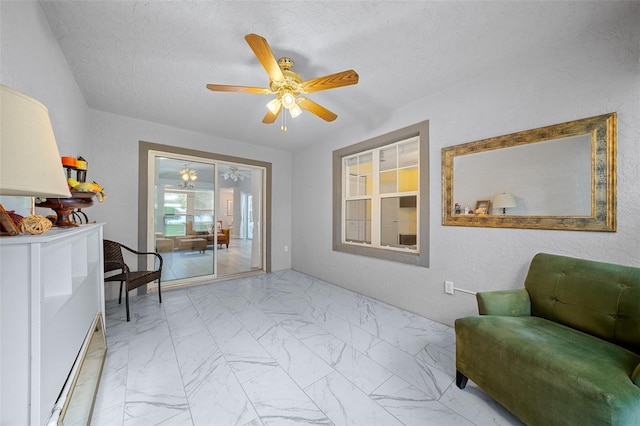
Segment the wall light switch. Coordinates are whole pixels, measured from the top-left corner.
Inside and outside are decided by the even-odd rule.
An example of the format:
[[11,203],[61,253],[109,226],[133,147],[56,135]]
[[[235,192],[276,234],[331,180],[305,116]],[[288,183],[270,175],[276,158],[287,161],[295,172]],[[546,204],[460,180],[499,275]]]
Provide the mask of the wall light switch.
[[286,245],[284,247],[284,252],[288,252],[289,251],[289,247],[290,246]]

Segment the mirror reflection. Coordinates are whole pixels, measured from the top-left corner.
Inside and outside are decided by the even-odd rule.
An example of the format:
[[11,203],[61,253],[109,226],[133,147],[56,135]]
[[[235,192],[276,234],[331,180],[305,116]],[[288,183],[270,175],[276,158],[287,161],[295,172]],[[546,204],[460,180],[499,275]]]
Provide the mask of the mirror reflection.
[[[591,139],[589,134],[510,147],[498,150],[481,152],[454,158],[454,203],[472,208],[477,200],[493,200],[499,194],[513,194],[516,205],[506,208],[505,215],[521,215],[559,216],[563,215],[590,216],[591,212]],[[492,202],[487,213],[502,214],[502,207]]]
[[483,140],[442,149],[443,183],[443,225],[615,231],[615,172],[616,114],[612,113]]

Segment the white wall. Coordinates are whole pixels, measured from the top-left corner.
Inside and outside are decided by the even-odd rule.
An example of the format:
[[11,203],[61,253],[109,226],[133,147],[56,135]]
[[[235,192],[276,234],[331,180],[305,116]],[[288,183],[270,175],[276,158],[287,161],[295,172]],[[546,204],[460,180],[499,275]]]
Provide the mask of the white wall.
[[[531,257],[539,251],[640,266],[640,85],[638,13],[617,21],[610,34],[585,34],[583,44],[541,53],[538,57],[525,56],[518,62],[434,93],[425,94],[424,99],[390,113],[390,119],[362,133],[355,130],[341,139],[315,145],[294,155],[293,268],[442,322],[452,324],[455,318],[477,313],[475,297],[458,291],[454,297],[443,294],[443,280],[453,280],[458,287],[475,291],[521,288]],[[441,148],[486,138],[601,114],[618,111],[618,153],[617,157],[618,229],[615,233],[451,227],[441,226]],[[341,253],[332,251],[331,228],[331,155],[334,150],[426,119],[430,120],[430,268],[423,268]]]

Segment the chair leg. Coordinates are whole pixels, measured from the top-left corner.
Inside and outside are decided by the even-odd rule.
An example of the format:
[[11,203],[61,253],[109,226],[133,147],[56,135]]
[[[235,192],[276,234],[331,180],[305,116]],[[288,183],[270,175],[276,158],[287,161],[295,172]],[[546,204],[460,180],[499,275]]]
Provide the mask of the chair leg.
[[129,301],[129,293],[128,288],[127,291],[125,293],[126,314],[127,318],[127,322],[131,321],[130,320],[130,316]]
[[159,303],[162,303],[161,288],[161,278],[159,278],[158,281],[158,291],[159,299]]
[[468,379],[467,377],[463,375],[460,371],[456,370],[456,386],[460,389],[464,389],[466,386]]
[[119,299],[119,304],[121,304],[122,300],[123,281],[120,281]]

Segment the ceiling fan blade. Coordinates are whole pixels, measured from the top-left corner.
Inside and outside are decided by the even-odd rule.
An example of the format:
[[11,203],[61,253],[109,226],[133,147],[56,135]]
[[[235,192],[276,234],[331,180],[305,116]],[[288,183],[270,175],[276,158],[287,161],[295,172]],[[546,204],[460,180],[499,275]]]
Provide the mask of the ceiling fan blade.
[[282,105],[280,104],[275,114],[268,110],[262,121],[262,123],[269,124],[274,123],[282,109]]
[[284,76],[280,67],[269,46],[268,42],[261,36],[254,34],[247,34],[245,39],[262,65],[265,69],[271,80],[278,81],[284,80]]
[[260,94],[272,94],[273,92],[269,89],[256,87],[242,86],[221,85],[215,84],[206,84],[207,89],[214,91],[229,92],[240,92]]
[[309,80],[302,83],[304,90],[308,93],[340,87],[356,84],[358,83],[359,77],[357,73],[353,70],[349,70],[341,72]]
[[300,106],[305,109],[328,122],[334,121],[337,117],[337,115],[329,110],[311,100],[304,98],[298,97],[297,101]]

